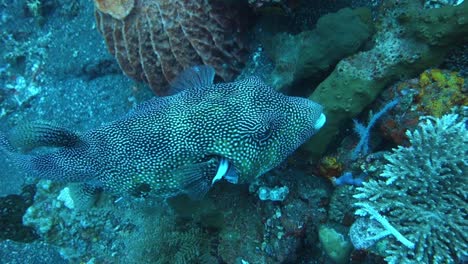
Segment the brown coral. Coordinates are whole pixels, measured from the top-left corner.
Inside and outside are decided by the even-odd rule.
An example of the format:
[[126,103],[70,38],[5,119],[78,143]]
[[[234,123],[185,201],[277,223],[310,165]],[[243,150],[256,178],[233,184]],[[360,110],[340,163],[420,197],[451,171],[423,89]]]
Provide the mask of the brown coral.
[[226,7],[222,1],[190,0],[136,0],[132,11],[123,19],[117,19],[97,7],[95,14],[99,30],[104,37],[109,50],[116,58],[122,70],[129,76],[138,81],[145,81],[158,95],[166,95],[168,90],[167,83],[174,79],[176,75],[184,69],[194,65],[204,64],[213,66],[219,76],[225,80],[230,80],[239,72],[245,53],[238,34],[240,25],[236,22],[234,11]]
[[344,165],[337,157],[333,156],[324,156],[319,162],[318,167],[319,175],[328,179],[332,179],[333,177],[337,177],[342,174],[344,169]]

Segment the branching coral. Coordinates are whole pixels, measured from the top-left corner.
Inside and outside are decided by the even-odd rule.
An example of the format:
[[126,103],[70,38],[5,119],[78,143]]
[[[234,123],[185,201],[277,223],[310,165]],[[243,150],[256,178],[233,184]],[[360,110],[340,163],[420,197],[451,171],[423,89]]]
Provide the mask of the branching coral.
[[[468,214],[467,210],[468,194],[466,169],[468,164],[468,135],[466,125],[467,118],[460,118],[455,114],[449,114],[438,118],[428,117],[423,120],[415,132],[406,132],[412,146],[408,147],[399,147],[386,157],[389,163],[385,165],[383,173],[377,178],[365,183],[363,187],[357,188],[358,192],[354,197],[359,201],[354,204],[358,207],[356,214],[368,218],[377,220],[385,227],[379,231],[371,230],[360,233],[364,237],[361,241],[372,240],[376,237],[381,238],[390,233],[395,236],[384,238],[389,243],[383,254],[389,263],[459,263],[459,259],[468,256],[467,240]],[[365,238],[370,233],[373,237]],[[407,246],[402,247],[401,243]]]

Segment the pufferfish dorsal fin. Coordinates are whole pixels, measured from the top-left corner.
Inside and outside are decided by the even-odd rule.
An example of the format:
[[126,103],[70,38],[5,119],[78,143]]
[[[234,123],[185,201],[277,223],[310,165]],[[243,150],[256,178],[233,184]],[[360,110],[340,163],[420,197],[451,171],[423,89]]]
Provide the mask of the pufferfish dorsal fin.
[[29,151],[35,148],[40,147],[72,147],[81,141],[80,137],[74,132],[55,124],[41,121],[34,122],[19,126],[12,130],[8,137],[11,145],[23,151]]
[[199,65],[201,66],[196,66],[189,68],[185,70],[171,83],[172,93],[173,94],[177,93],[184,90],[193,90],[191,89],[198,90],[203,89],[212,85],[214,80],[215,75],[215,71],[213,67],[204,65]]

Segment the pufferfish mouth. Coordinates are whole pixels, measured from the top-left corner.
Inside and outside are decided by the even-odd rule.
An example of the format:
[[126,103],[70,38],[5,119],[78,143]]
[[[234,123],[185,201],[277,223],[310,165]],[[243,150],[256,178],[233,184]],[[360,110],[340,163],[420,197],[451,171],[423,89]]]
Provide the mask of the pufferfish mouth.
[[326,120],[326,116],[322,113],[317,120],[314,125],[314,129],[317,130],[318,130],[325,124]]
[[212,180],[212,185],[216,182],[224,178],[226,180],[231,183],[236,184],[238,183],[238,176],[234,167],[231,162],[227,159],[223,157],[221,157],[219,162],[217,171],[213,179]]

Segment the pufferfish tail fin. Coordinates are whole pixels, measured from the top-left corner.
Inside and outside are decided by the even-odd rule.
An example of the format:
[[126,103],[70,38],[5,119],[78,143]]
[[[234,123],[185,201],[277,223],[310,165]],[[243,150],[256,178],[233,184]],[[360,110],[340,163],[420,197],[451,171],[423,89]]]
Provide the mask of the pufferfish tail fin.
[[58,125],[41,121],[37,121],[23,125],[21,125],[12,130],[8,138],[12,146],[26,152],[38,147],[72,147],[78,144],[81,140],[78,134]]
[[14,149],[9,142],[7,138],[6,134],[0,131],[0,168],[1,195],[16,194],[21,193],[23,187],[26,182],[25,179],[28,174],[19,163],[26,159],[25,155],[13,152]]

